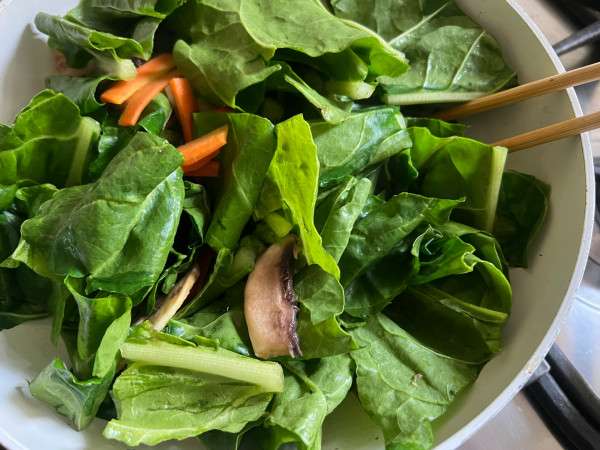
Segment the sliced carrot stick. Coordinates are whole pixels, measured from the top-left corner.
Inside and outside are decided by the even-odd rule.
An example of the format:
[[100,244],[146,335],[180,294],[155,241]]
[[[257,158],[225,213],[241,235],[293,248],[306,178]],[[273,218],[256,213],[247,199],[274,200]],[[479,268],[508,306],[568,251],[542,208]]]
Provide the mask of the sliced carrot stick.
[[179,151],[183,154],[184,160],[183,168],[184,172],[193,168],[194,169],[198,168],[198,163],[202,161],[212,159],[227,142],[228,126],[223,126],[205,135],[179,147]]
[[150,60],[144,64],[137,68],[138,75],[146,75],[151,74],[162,73],[170,71],[175,68],[175,63],[171,54],[167,53],[155,57]]
[[137,76],[130,80],[124,80],[117,82],[101,94],[101,102],[121,105],[131,97],[139,90],[150,83],[157,77],[174,69],[175,65],[171,54],[163,54],[149,61],[137,69]]
[[218,177],[220,172],[220,167],[221,167],[219,162],[215,160],[212,160],[207,163],[201,167],[192,171],[186,172],[186,175],[192,177]]
[[178,77],[171,80],[169,84],[174,101],[177,115],[182,129],[185,142],[190,142],[193,138],[193,113],[198,111],[198,105],[191,86],[188,80],[184,78]]
[[154,79],[140,90],[139,90],[127,101],[126,106],[121,115],[119,121],[119,125],[124,127],[131,126],[135,126],[138,122],[144,110],[160,92],[168,86],[170,80],[178,74],[174,71]]

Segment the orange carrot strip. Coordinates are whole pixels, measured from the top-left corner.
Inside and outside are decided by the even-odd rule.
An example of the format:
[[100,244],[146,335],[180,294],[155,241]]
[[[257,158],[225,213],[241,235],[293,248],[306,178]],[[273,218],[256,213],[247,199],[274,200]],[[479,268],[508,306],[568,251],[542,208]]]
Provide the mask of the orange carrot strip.
[[150,83],[159,76],[170,71],[176,67],[170,54],[163,54],[149,61],[137,69],[137,76],[130,80],[125,80],[119,81],[102,93],[100,98],[102,102],[112,104],[121,105],[131,97],[139,90]]
[[221,167],[219,162],[215,160],[212,160],[207,163],[201,167],[192,171],[186,172],[186,176],[195,177],[218,177],[220,172],[220,167]]
[[153,74],[170,71],[175,68],[175,63],[171,54],[166,53],[155,57],[150,60],[144,64],[137,68],[138,75],[142,75]]
[[182,129],[185,142],[190,142],[193,138],[193,113],[198,111],[198,105],[191,86],[187,79],[178,77],[171,80],[169,84],[174,100],[176,112]]
[[183,168],[184,172],[193,168],[198,168],[197,164],[202,161],[208,158],[212,159],[223,146],[227,144],[228,126],[223,126],[205,135],[179,147],[179,150],[182,154],[184,158]]
[[124,127],[131,126],[135,126],[138,122],[144,110],[160,92],[166,88],[170,80],[177,75],[176,72],[171,72],[155,79],[139,90],[127,101],[126,106],[121,115],[119,121],[119,125]]

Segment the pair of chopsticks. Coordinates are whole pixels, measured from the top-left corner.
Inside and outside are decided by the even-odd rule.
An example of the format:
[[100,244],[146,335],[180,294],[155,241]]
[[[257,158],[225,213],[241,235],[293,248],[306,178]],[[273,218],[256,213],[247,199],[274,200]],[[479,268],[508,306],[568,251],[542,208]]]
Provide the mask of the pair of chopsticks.
[[[529,83],[504,91],[467,102],[461,105],[447,109],[437,114],[437,118],[448,121],[467,117],[474,114],[512,104],[528,99],[595,81],[600,79],[600,63],[596,63]],[[558,140],[566,137],[580,134],[600,127],[600,112],[590,114],[561,122],[529,132],[495,142],[494,145],[507,147],[511,152],[522,150]]]

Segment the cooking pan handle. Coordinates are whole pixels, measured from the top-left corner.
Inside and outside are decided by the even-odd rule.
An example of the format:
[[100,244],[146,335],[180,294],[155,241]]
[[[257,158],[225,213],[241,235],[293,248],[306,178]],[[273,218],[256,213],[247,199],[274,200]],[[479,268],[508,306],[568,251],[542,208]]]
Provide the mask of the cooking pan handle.
[[600,40],[600,21],[596,21],[554,45],[554,49],[558,55],[563,55],[583,46]]

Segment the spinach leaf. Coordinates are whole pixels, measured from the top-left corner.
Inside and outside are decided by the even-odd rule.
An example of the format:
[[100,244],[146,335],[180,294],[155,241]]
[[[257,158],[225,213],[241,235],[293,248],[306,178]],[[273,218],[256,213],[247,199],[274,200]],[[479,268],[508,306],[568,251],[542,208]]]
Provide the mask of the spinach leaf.
[[528,267],[528,254],[531,244],[539,233],[546,217],[549,206],[550,186],[533,176],[513,171],[507,171],[503,175],[498,204],[496,219],[494,226],[494,234],[498,239],[509,264],[514,267]]
[[327,195],[325,199],[318,203],[315,213],[315,223],[321,235],[324,248],[338,261],[344,252],[349,240],[353,228],[365,206],[372,189],[372,182],[366,178],[351,178]]
[[157,135],[161,135],[167,124],[172,114],[172,107],[167,97],[163,94],[160,94],[155,97],[145,110],[138,124],[139,127],[148,132]]
[[385,79],[382,84],[384,88],[384,99],[386,103],[404,105],[466,101],[501,89],[514,82],[515,74],[503,59],[501,49],[493,37],[464,14],[453,0],[440,0],[425,2],[414,0],[403,1],[395,0],[331,0],[335,15],[359,22],[377,32],[395,48],[405,53],[411,63],[410,71],[399,77]]
[[240,432],[248,423],[260,419],[271,400],[272,394],[263,393],[260,387],[228,379],[180,369],[138,364],[133,364],[116,379],[112,392],[119,414],[118,418],[109,422],[103,433],[106,438],[119,440],[129,446],[136,446],[141,444],[154,445],[168,440],[194,437],[211,430],[220,430],[232,433]]
[[[42,318],[47,316],[54,298],[52,294],[56,291],[54,282],[38,275],[26,266],[11,267],[10,262],[6,261],[6,267],[0,267],[0,330],[11,328],[27,321]],[[8,258],[18,245],[20,237],[20,228],[23,220],[36,214],[41,204],[53,196],[56,191],[53,185],[34,185],[30,186],[28,181],[13,185],[0,187],[0,197],[3,203],[0,207],[0,262]]]
[[375,34],[357,24],[338,19],[329,13],[319,2],[277,0],[273,1],[258,0],[230,1],[224,4],[213,0],[201,0],[188,3],[173,19],[174,27],[190,30],[186,38],[192,41],[191,45],[183,41],[178,41],[173,52],[178,66],[198,91],[203,93],[212,101],[236,107],[236,97],[242,90],[265,80],[272,74],[282,69],[280,65],[271,63],[277,49],[290,49],[313,58],[352,50],[361,57],[367,67],[367,72],[375,78],[383,75],[396,76],[406,71],[407,65],[403,55],[391,48]]
[[310,362],[290,362],[286,364],[288,373],[285,378],[285,385],[283,393],[275,395],[272,407],[264,425],[269,434],[263,447],[267,450],[278,450],[282,444],[293,443],[297,444],[299,450],[321,449],[322,426],[325,417],[333,411],[346,396],[352,384],[351,360],[348,355],[339,355]]
[[98,181],[92,184],[63,189],[41,207],[37,215],[23,223],[21,241],[12,258],[25,263],[39,274],[50,277],[63,277],[86,278],[88,293],[98,289],[130,295],[155,283],[163,269],[175,235],[182,209],[184,190],[180,166],[182,159],[181,154],[165,141],[150,134],[138,133],[112,161]]
[[344,291],[338,280],[318,266],[314,265],[303,269],[294,277],[294,288],[300,307],[297,320],[297,331],[303,358],[308,359],[321,358],[346,353],[356,348],[356,344],[350,334],[343,330],[338,319],[344,311],[345,300]]
[[404,130],[404,120],[396,109],[388,107],[373,109],[353,114],[341,123],[333,124],[326,122],[311,122],[311,128],[318,151],[318,156],[321,170],[319,180],[320,188],[327,188],[340,182],[350,175],[355,175],[376,164],[411,146],[409,134]]
[[55,408],[59,414],[66,416],[77,430],[81,430],[87,427],[94,418],[104,400],[107,396],[115,373],[114,365],[104,378],[94,378],[83,381],[79,380],[68,370],[60,359],[56,359],[45,368],[29,385],[32,396],[46,403]]
[[371,317],[364,327],[355,328],[352,333],[362,348],[351,353],[356,366],[356,382],[359,399],[366,412],[382,429],[386,443],[386,448],[407,448],[424,449],[433,447],[432,421],[444,414],[458,393],[473,382],[478,375],[479,367],[440,355],[422,345],[383,314],[378,314]]
[[313,264],[318,265],[337,279],[341,275],[335,260],[324,248],[319,234],[314,224],[314,213],[318,189],[319,169],[319,162],[317,156],[317,149],[313,141],[310,126],[301,116],[296,116],[276,126],[277,140],[277,147],[269,171],[269,177],[275,186],[279,194],[283,208],[290,223],[297,227],[305,258],[309,265]]
[[459,123],[447,122],[442,120],[423,117],[406,117],[406,124],[408,128],[417,127],[426,128],[435,136],[442,138],[456,136],[464,136],[467,126],[463,124]]
[[60,75],[53,75],[46,79],[46,88],[62,93],[78,106],[82,115],[87,115],[101,109],[103,105],[96,97],[96,93],[100,84],[109,78],[104,76],[98,77],[80,77]]
[[412,189],[423,195],[444,198],[466,198],[465,203],[456,209],[455,218],[459,221],[488,231],[492,229],[495,216],[502,176],[507,153],[506,148],[490,146],[468,138],[458,137],[439,138],[433,135],[429,129],[415,127],[409,129],[413,144],[410,152],[412,163],[419,172],[419,177]]
[[250,114],[229,114],[201,113],[195,115],[196,128],[200,135],[225,124],[230,125],[228,143],[220,153],[224,169],[221,183],[217,190],[217,199],[212,219],[207,233],[206,242],[217,251],[225,249],[235,249],[245,226],[251,217],[259,197],[270,164],[275,150],[275,137],[273,125],[266,119]]
[[88,373],[78,373],[79,377],[86,378],[91,376],[102,378],[108,373],[114,365],[120,347],[126,340],[131,322],[131,314],[132,302],[128,297],[114,294],[101,297],[89,298],[79,292],[83,284],[77,280],[67,280],[66,285],[76,302],[79,313],[79,322],[77,336],[77,356],[82,361],[91,360],[92,364]]
[[38,183],[50,183],[60,187],[81,184],[90,156],[90,151],[97,139],[100,130],[97,122],[91,118],[81,117],[77,106],[64,95],[46,90],[35,96],[27,107],[17,116],[15,123],[6,136],[4,151],[0,151],[0,184],[10,185],[22,180],[31,180]]
[[172,14],[174,10],[183,4],[186,0],[89,0],[83,0],[80,5],[89,8],[89,14],[93,13],[100,17],[120,18],[128,18],[142,16],[153,17],[163,19]]
[[407,193],[400,193],[386,202],[380,203],[372,208],[367,215],[356,223],[347,247],[340,261],[340,267],[342,271],[342,284],[345,288],[355,279],[365,272],[373,264],[380,260],[389,253],[418,227],[424,224],[443,224],[448,221],[449,215],[454,208],[461,204],[461,200],[448,200],[424,197],[419,195]]

